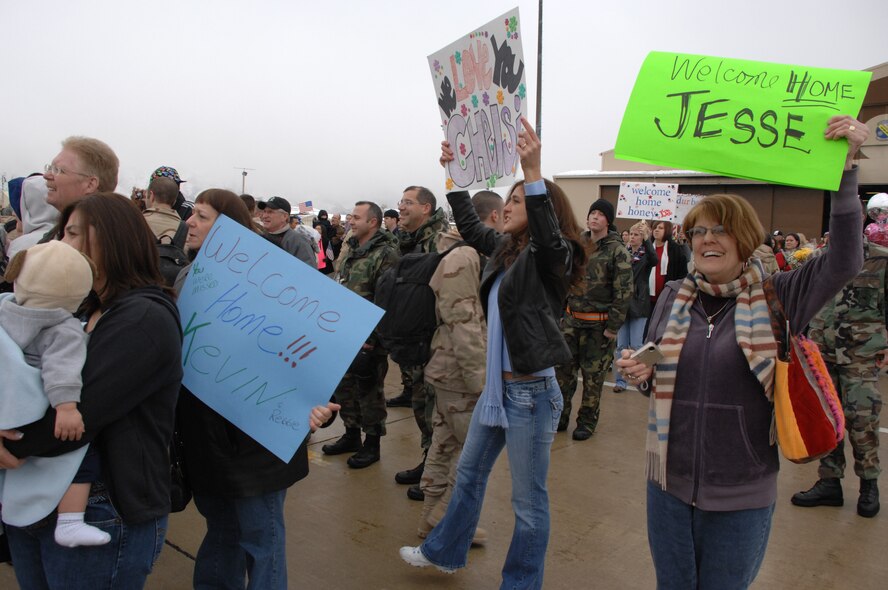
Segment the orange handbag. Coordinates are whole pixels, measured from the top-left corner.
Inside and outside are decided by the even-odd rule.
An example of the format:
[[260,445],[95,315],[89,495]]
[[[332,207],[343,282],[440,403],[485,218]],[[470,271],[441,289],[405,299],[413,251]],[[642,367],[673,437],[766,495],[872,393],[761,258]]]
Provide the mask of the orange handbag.
[[844,414],[840,400],[817,345],[805,336],[795,336],[791,334],[788,321],[770,280],[766,280],[763,285],[771,313],[772,328],[778,343],[778,353],[773,400],[778,443],[785,458],[796,463],[806,463],[820,458],[831,452],[844,437],[845,425]]

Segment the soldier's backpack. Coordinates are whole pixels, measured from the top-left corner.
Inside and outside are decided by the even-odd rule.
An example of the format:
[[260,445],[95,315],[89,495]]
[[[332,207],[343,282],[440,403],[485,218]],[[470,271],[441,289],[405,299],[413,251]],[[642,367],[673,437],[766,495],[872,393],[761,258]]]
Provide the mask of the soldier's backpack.
[[176,232],[169,243],[165,242],[165,238],[161,237],[157,242],[157,246],[159,257],[159,267],[165,283],[167,287],[172,287],[179,272],[183,268],[188,265],[188,259],[184,249],[188,228],[183,220],[179,225]]
[[435,253],[413,253],[403,256],[396,265],[381,275],[376,284],[374,303],[386,311],[376,328],[382,344],[396,363],[405,366],[418,366],[427,363],[431,355],[431,341],[437,326],[436,297],[429,283],[437,268],[446,255],[456,248],[466,244],[462,240],[443,252]]

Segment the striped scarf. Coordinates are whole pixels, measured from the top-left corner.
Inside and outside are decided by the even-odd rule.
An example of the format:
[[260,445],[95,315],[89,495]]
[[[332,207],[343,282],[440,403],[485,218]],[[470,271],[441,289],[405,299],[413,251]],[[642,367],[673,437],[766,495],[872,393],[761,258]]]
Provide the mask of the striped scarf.
[[671,410],[680,353],[686,339],[691,320],[690,311],[697,296],[698,289],[712,296],[736,298],[734,321],[737,342],[745,356],[750,369],[762,385],[768,400],[772,399],[777,351],[777,344],[771,328],[769,309],[762,286],[763,274],[759,265],[750,260],[741,276],[731,282],[721,285],[708,283],[699,272],[686,276],[675,298],[665,330],[659,345],[664,357],[657,365],[654,382],[653,394],[650,399],[649,418],[646,446],[646,476],[666,489],[666,466]]

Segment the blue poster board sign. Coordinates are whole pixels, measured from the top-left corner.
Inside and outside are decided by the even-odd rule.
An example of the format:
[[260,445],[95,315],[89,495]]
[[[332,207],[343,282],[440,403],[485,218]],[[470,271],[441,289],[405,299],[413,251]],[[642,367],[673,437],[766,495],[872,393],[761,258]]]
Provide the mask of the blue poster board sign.
[[284,461],[288,463],[309,431],[308,417],[312,407],[326,404],[363,343],[382,316],[384,311],[225,216],[220,216],[203,242],[178,300],[184,334],[183,349],[184,385],[197,397]]

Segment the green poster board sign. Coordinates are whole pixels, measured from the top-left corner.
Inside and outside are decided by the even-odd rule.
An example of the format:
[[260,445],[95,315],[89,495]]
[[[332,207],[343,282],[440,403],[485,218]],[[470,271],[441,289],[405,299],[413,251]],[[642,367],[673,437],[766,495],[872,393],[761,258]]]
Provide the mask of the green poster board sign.
[[836,190],[839,185],[847,151],[847,140],[825,140],[824,135],[828,119],[835,115],[858,115],[871,77],[871,72],[837,70],[665,52],[651,52],[643,64],[625,112],[615,148],[616,158],[817,189]]

